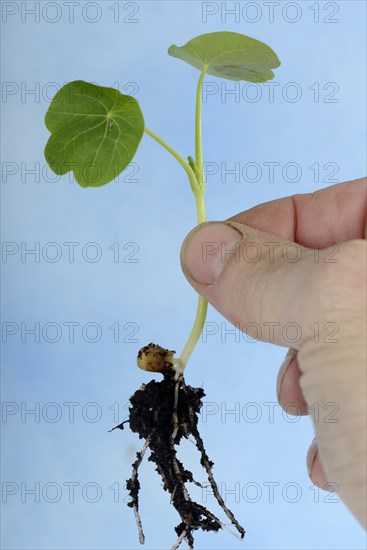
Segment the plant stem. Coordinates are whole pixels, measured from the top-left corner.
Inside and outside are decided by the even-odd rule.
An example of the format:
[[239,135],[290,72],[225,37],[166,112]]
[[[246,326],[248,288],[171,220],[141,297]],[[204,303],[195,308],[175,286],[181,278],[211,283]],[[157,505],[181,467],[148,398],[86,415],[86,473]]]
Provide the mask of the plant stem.
[[[203,84],[207,68],[205,64],[201,72],[197,88],[196,99],[195,126],[195,161],[197,173],[197,177],[199,188],[205,189],[205,183],[203,175],[203,163],[202,140],[202,92]],[[197,221],[201,224],[200,220]]]
[[[184,370],[189,359],[199,339],[202,332],[206,317],[208,304],[206,300],[199,295],[196,314],[193,326],[188,339],[182,351],[178,362],[181,369]],[[206,213],[204,195],[204,189],[200,190],[195,194],[196,202],[196,206],[198,223],[202,223],[206,221]]]
[[206,300],[200,296],[198,298],[197,309],[194,323],[188,339],[181,353],[179,360],[179,365],[183,371],[199,339],[202,332],[206,317],[207,310],[208,304]]
[[[199,79],[196,96],[195,129],[195,158],[197,186],[196,189],[193,189],[195,195],[196,203],[197,218],[198,224],[202,223],[206,221],[206,214],[204,194],[205,194],[205,183],[203,171],[202,131],[202,89],[207,67],[208,66],[204,66]],[[198,300],[197,309],[194,323],[188,339],[178,360],[180,367],[184,370],[189,359],[200,337],[206,318],[208,303],[199,295]]]
[[[192,167],[193,161],[189,156],[189,163],[170,146],[163,140],[149,129],[145,127],[144,131],[162,146],[179,162],[186,172],[188,176],[192,190],[195,196],[197,217],[198,224],[202,223],[206,221],[206,214],[204,194],[205,194],[205,183],[203,169],[202,130],[202,89],[207,67],[208,66],[204,66],[199,79],[196,96],[195,129],[195,166]],[[196,314],[193,326],[188,339],[184,347],[180,356],[176,361],[177,366],[179,371],[183,371],[200,337],[205,322],[208,303],[199,295]]]
[[190,166],[182,156],[178,153],[168,144],[164,140],[158,136],[153,132],[146,127],[144,129],[145,133],[146,133],[156,141],[163,147],[179,162],[186,172],[188,176],[190,183],[192,190],[193,188],[194,194],[197,187],[197,182],[195,174]]

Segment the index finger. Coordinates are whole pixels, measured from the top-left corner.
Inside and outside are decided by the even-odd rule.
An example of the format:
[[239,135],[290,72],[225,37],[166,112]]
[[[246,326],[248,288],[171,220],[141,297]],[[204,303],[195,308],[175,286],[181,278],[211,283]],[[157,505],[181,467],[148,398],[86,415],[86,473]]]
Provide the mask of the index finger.
[[366,238],[367,194],[367,178],[360,178],[352,181],[334,185],[309,194],[299,194],[275,200],[261,204],[238,214],[229,219],[275,235],[285,240],[296,242],[306,247],[316,249],[325,247],[333,243],[339,243],[349,240]]

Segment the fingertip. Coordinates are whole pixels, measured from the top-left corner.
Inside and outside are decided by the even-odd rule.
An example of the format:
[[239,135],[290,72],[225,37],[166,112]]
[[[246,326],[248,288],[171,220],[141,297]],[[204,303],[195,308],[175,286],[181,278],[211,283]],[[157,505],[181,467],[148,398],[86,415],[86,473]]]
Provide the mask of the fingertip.
[[276,390],[279,403],[280,401],[280,397],[282,392],[283,384],[283,380],[286,373],[290,365],[294,359],[295,357],[296,351],[292,348],[290,348],[287,353],[281,365],[278,373],[277,382],[277,386]]
[[289,414],[295,416],[303,416],[308,414],[308,408],[299,383],[302,373],[298,365],[297,356],[297,350],[290,348],[279,370],[277,381],[277,395],[278,401],[282,408]]
[[313,484],[328,492],[334,492],[335,487],[335,483],[329,483],[326,476],[319,454],[318,446],[315,438],[308,449],[306,461],[307,466],[308,474]]

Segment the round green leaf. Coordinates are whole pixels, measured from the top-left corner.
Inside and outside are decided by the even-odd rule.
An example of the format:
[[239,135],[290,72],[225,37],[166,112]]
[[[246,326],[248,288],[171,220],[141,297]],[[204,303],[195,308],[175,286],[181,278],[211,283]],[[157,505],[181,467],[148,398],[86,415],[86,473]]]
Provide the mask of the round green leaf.
[[130,96],[123,95],[117,90],[92,84],[82,81],[74,81],[63,86],[54,97],[45,117],[45,123],[51,134],[45,149],[45,158],[52,170],[59,175],[63,175],[72,170],[78,183],[84,187],[99,187],[113,180],[132,161],[144,131],[144,120],[138,102]]
[[201,71],[205,68],[206,73],[222,78],[236,81],[243,80],[257,83],[264,82],[273,78],[274,74],[271,69],[278,67],[280,62],[277,56],[271,48],[262,42],[238,33],[228,32],[215,32],[198,36],[183,46],[172,45],[168,50],[169,55],[176,57],[188,63]]

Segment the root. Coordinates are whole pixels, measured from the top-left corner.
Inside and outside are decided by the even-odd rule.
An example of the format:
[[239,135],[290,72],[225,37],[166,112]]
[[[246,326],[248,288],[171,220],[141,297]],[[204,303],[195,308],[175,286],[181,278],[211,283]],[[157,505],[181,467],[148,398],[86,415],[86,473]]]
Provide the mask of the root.
[[[245,529],[240,525],[231,511],[226,505],[218,489],[218,487],[213,475],[212,470],[213,462],[209,460],[209,458],[205,450],[204,444],[195,423],[194,414],[190,406],[189,412],[192,423],[192,433],[195,439],[197,447],[201,454],[201,464],[205,469],[207,473],[209,481],[215,497],[218,503],[237,530],[240,534],[243,539],[245,535]],[[187,396],[187,391],[185,383],[183,383],[183,391]]]
[[[162,373],[164,378],[159,382],[153,381],[143,385],[130,399],[129,417],[128,422],[132,431],[138,433],[140,438],[145,439],[145,443],[133,464],[133,472],[126,485],[132,500],[127,504],[133,508],[138,530],[140,543],[143,544],[145,539],[139,512],[139,496],[140,484],[138,478],[138,470],[148,448],[151,452],[148,460],[154,463],[157,471],[162,478],[164,490],[170,494],[170,502],[179,514],[181,522],[174,528],[178,537],[171,550],[177,550],[185,539],[190,549],[194,548],[194,531],[200,530],[217,532],[221,529],[228,529],[232,534],[236,535],[211,512],[203,506],[191,499],[186,484],[193,483],[200,487],[204,486],[195,480],[191,471],[187,470],[178,458],[176,450],[182,438],[194,438],[195,444],[200,453],[200,462],[205,471],[217,502],[243,539],[245,531],[228,508],[220,494],[212,472],[213,464],[206,453],[203,441],[197,427],[204,392],[202,388],[196,388],[186,385],[183,374],[167,367]],[[123,430],[123,423],[115,427]]]
[[138,478],[138,471],[141,463],[144,457],[145,453],[149,446],[150,438],[148,437],[141,451],[136,454],[137,458],[133,464],[133,471],[132,476],[127,482],[126,486],[130,493],[132,500],[128,505],[133,508],[139,536],[139,542],[144,545],[145,539],[142,524],[139,512],[139,496],[140,484]]
[[178,538],[174,545],[173,545],[171,550],[177,550],[185,538],[187,534],[186,530],[184,530]]

